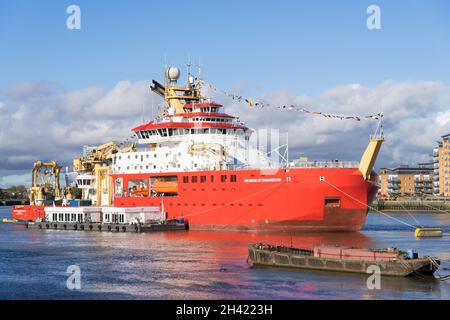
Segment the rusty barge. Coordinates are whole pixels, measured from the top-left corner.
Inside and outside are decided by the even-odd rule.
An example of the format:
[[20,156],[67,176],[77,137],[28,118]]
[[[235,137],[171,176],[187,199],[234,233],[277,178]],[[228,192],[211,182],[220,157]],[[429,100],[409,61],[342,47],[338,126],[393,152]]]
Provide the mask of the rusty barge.
[[408,276],[413,275],[428,276],[432,276],[439,267],[440,263],[438,259],[426,256],[420,258],[417,253],[410,251],[402,251],[395,248],[375,249],[348,248],[336,246],[322,246],[311,248],[297,248],[282,246],[274,246],[260,243],[258,244],[253,244],[249,246],[249,262],[254,266],[280,267],[301,269],[361,273],[368,273],[369,267],[374,266],[379,267],[380,275],[395,276]]

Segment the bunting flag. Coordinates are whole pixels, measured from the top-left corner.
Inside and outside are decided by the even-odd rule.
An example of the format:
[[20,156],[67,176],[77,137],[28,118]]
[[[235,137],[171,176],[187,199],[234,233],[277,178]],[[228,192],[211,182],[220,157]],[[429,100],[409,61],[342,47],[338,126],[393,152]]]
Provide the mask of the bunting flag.
[[267,107],[271,107],[281,109],[286,109],[292,111],[302,112],[308,114],[321,116],[325,118],[345,120],[352,120],[356,121],[367,120],[380,120],[384,117],[382,112],[374,114],[364,116],[346,115],[342,115],[326,113],[318,111],[312,111],[292,104],[288,106],[284,105],[276,105],[264,102],[260,102],[253,99],[244,98],[236,94],[218,88],[214,85],[210,83],[205,82],[204,80],[200,80],[201,84],[207,86],[213,91],[221,93],[226,96],[231,98],[231,99],[240,102],[238,103],[245,102],[250,108],[257,107],[263,108]]

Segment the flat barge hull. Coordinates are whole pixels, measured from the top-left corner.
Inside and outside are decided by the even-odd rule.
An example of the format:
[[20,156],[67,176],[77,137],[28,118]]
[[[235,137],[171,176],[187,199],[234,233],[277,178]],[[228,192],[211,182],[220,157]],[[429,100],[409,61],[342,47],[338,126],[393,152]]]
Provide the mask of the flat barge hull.
[[329,259],[303,255],[299,255],[289,252],[282,252],[260,249],[250,246],[249,249],[249,260],[255,266],[277,267],[288,268],[311,270],[334,271],[341,272],[362,273],[366,274],[369,267],[375,265],[379,267],[382,275],[393,276],[407,276],[415,274],[426,275],[433,275],[438,267],[428,258],[406,260],[386,261],[360,260]]
[[117,232],[126,232],[141,233],[146,232],[169,231],[182,231],[188,229],[187,225],[179,223],[156,224],[146,225],[130,225],[116,224],[82,223],[72,223],[50,222],[38,222],[34,223],[27,223],[26,227],[30,229],[49,230],[83,231]]

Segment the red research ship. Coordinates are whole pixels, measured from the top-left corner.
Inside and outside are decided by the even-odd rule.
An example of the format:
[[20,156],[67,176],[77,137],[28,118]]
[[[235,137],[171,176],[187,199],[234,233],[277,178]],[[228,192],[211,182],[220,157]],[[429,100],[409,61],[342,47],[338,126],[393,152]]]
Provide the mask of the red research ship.
[[[164,97],[164,113],[154,120],[133,129],[139,148],[135,151],[115,154],[112,164],[109,179],[112,207],[163,206],[168,219],[184,219],[191,229],[226,231],[357,231],[363,227],[370,204],[377,192],[377,175],[372,169],[383,140],[382,134],[372,137],[359,163],[334,161],[324,162],[301,160],[290,161],[284,157],[269,156],[261,149],[261,136],[258,144],[253,142],[255,135],[253,130],[247,127],[237,118],[222,111],[222,105],[213,102],[202,94],[203,81],[193,77],[188,70],[186,85],[177,85],[180,73],[176,67],[166,69],[164,86],[153,80],[152,91]],[[15,207],[13,217],[20,220],[31,220],[44,216],[43,206]],[[271,135],[271,146],[277,143]]]

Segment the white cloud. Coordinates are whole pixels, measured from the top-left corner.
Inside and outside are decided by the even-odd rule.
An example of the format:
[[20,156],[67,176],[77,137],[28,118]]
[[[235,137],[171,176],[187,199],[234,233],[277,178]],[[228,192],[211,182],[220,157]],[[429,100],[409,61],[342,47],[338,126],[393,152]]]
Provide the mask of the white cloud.
[[[70,165],[72,157],[80,153],[83,144],[98,144],[111,140],[124,140],[131,136],[131,128],[141,124],[144,106],[146,111],[145,120],[149,122],[151,99],[148,81],[135,82],[121,81],[108,91],[97,86],[74,91],[63,91],[60,86],[45,82],[30,82],[0,89],[0,166],[2,183],[20,180],[17,169],[28,176],[34,160],[55,160],[65,165]],[[411,164],[428,159],[436,140],[442,135],[450,132],[450,86],[436,81],[411,81],[401,82],[387,81],[373,87],[352,84],[333,87],[316,97],[298,96],[288,90],[283,89],[265,93],[256,98],[276,104],[298,104],[312,109],[335,113],[364,115],[383,111],[385,115],[385,128],[386,140],[381,152],[378,166],[393,166],[405,163]],[[250,108],[215,93],[215,98],[226,106],[225,110],[229,113],[239,115],[241,120],[253,128],[277,128],[283,131],[289,131],[290,150],[291,158],[303,152],[316,159],[339,159],[358,160],[367,144],[368,138],[375,125],[373,121],[351,121],[331,120],[286,110]],[[155,97],[155,106],[161,101]]]

